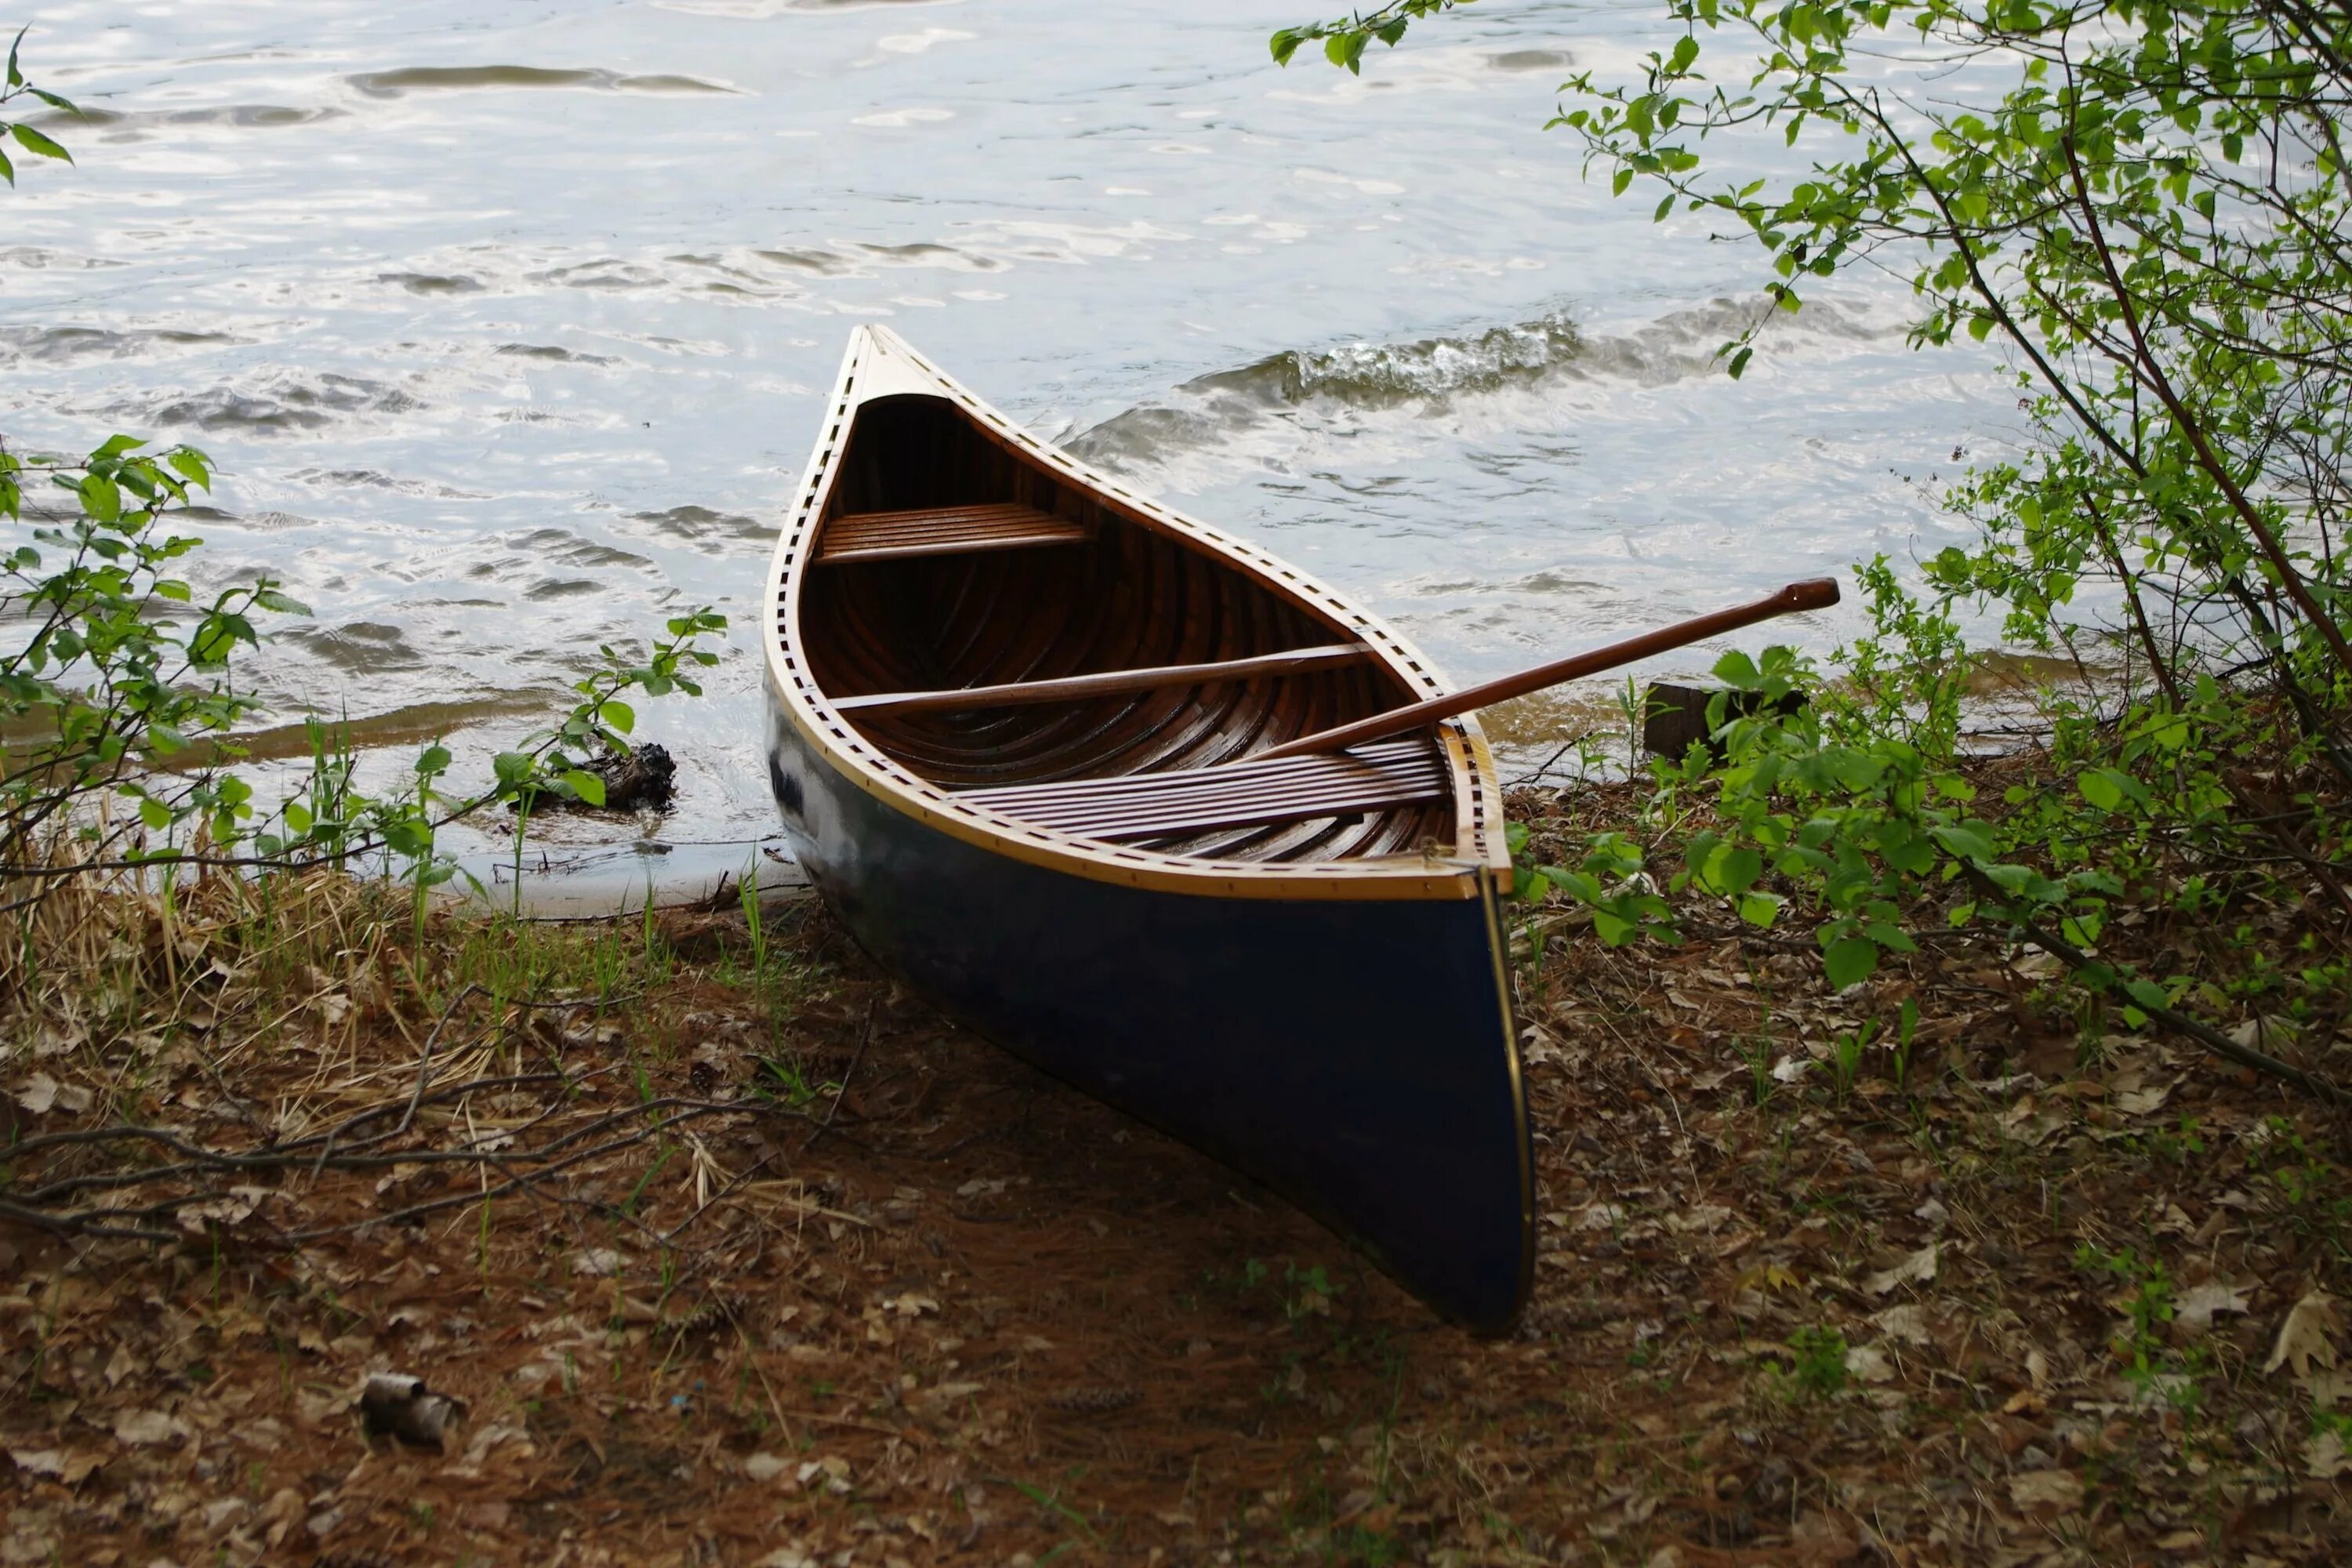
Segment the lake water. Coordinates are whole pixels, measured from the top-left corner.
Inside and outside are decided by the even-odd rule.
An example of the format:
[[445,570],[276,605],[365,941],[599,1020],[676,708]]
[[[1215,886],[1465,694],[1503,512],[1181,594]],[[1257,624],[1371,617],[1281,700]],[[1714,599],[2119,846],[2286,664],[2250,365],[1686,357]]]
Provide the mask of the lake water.
[[[283,715],[310,705],[393,738],[451,730],[467,765],[557,708],[596,649],[698,603],[738,623],[705,700],[641,704],[641,730],[682,758],[682,801],[641,857],[638,828],[564,825],[551,842],[609,878],[701,874],[772,833],[760,737],[756,601],[769,549],[851,325],[882,319],[1016,418],[1364,598],[1465,682],[1866,559],[1933,552],[1954,536],[1932,503],[1959,454],[2012,435],[2015,395],[1989,355],[1908,352],[1901,285],[1846,282],[1777,326],[1743,382],[1727,382],[1709,354],[1757,305],[1761,252],[1580,179],[1575,144],[1541,128],[1570,68],[1624,75],[1670,35],[1658,5],[1485,4],[1368,58],[1364,76],[1268,61],[1265,35],[1330,8],[1309,3],[838,3],[835,0],[373,0],[39,5],[24,53],[31,75],[93,110],[92,123],[52,125],[79,167],[44,163],[0,197],[0,429],[17,447],[84,449],[114,429],[199,444],[222,468],[199,585],[266,569],[317,613],[282,626],[252,674]],[[1856,625],[1851,608],[1743,637],[1830,647]],[[1796,166],[1774,139],[1748,149],[1757,172]],[[1711,651],[1659,660],[1654,673],[1703,671]],[[1505,741],[1540,747],[1548,724],[1524,720]]]

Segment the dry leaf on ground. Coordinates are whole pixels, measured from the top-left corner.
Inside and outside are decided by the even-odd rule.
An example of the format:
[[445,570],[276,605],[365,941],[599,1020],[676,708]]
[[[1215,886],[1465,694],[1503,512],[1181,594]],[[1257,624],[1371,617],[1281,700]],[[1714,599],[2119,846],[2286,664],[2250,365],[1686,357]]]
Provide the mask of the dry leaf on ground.
[[1889,1340],[1916,1346],[1925,1346],[1932,1342],[1925,1308],[1916,1302],[1906,1302],[1887,1308],[1873,1315],[1870,1320]]
[[2081,1506],[2084,1491],[2082,1480],[2071,1472],[2054,1469],[2021,1472],[2011,1477],[2008,1484],[2012,1504],[2021,1510],[2047,1510],[2061,1512],[2074,1511]]
[[2264,1366],[2265,1373],[2276,1372],[2282,1365],[2291,1363],[2296,1378],[2308,1378],[2313,1363],[2330,1370],[2337,1365],[2338,1355],[2330,1334],[2341,1326],[2333,1300],[2323,1291],[2312,1289],[2294,1303],[2283,1321],[2272,1353]]
[[2352,1472],[2352,1455],[2347,1455],[2342,1435],[2332,1429],[2315,1435],[2305,1443],[2303,1450],[2305,1473],[2314,1479],[2326,1480]]
[[118,1415],[112,1423],[112,1433],[120,1443],[134,1446],[156,1446],[173,1443],[186,1435],[187,1427],[184,1422],[162,1411],[143,1409],[125,1412]]
[[1896,1374],[1884,1350],[1874,1345],[1852,1346],[1846,1352],[1844,1365],[1849,1374],[1864,1383],[1881,1384],[1892,1381]]
[[2176,1322],[2201,1331],[2210,1329],[2216,1313],[2244,1313],[2250,1310],[2250,1300],[2246,1292],[2217,1279],[2193,1288],[2182,1293],[2176,1303]]
[[1864,1280],[1864,1289],[1873,1295],[1885,1296],[1906,1283],[1927,1283],[1936,1278],[1938,1263],[1938,1244],[1932,1242],[1890,1268],[1872,1274]]

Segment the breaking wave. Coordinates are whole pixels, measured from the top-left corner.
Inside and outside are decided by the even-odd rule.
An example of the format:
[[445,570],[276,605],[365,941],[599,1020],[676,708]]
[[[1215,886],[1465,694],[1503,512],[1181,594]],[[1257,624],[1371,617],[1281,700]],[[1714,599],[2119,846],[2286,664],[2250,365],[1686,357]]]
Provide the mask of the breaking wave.
[[1419,400],[1494,391],[1538,379],[1575,358],[1583,350],[1582,335],[1565,313],[1554,313],[1524,324],[1496,327],[1470,337],[1434,337],[1404,343],[1356,343],[1319,352],[1285,351],[1242,368],[1200,377],[1179,390],[1196,393],[1240,392],[1266,404],[1296,405],[1318,397],[1360,406],[1391,406]]
[[1221,443],[1273,420],[1354,426],[1390,410],[1406,410],[1417,418],[1501,395],[1598,381],[1651,387],[1717,372],[1717,350],[1761,317],[1771,338],[1799,334],[1817,340],[1879,340],[1902,331],[1900,321],[1831,300],[1815,301],[1797,317],[1776,311],[1760,299],[1712,300],[1616,334],[1589,334],[1564,310],[1479,331],[1391,342],[1356,342],[1326,349],[1285,351],[1240,367],[1200,376],[1081,432],[1066,444],[1086,459],[1113,468],[1135,468]]

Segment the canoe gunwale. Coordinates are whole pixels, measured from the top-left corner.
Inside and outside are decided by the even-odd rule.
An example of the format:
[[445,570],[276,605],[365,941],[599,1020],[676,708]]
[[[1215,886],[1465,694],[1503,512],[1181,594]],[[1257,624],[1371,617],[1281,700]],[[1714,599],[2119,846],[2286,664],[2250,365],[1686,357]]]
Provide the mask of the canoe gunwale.
[[807,548],[838,472],[836,463],[859,405],[890,396],[916,394],[953,402],[987,437],[1065,481],[1083,488],[1123,521],[1205,549],[1339,632],[1360,640],[1411,690],[1434,697],[1447,689],[1418,650],[1384,624],[1285,562],[1150,500],[1034,437],[930,364],[886,329],[863,325],[853,333],[818,442],[775,551],[767,584],[765,637],[768,684],[782,715],[832,768],[890,806],[957,838],[1012,858],[1087,879],[1213,896],[1291,900],[1458,900],[1508,889],[1510,874],[1492,756],[1475,720],[1465,717],[1435,725],[1444,762],[1452,777],[1456,839],[1451,852],[1293,862],[1219,861],[1115,845],[1045,828],[963,799],[912,773],[858,731],[814,679],[796,644],[799,592],[814,560]]

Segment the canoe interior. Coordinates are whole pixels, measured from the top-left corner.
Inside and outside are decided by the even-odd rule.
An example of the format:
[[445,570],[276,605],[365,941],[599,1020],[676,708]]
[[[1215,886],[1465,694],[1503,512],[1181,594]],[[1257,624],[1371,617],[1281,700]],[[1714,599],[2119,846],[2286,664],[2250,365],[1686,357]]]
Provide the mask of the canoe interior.
[[[1123,516],[1113,502],[1035,463],[947,398],[901,394],[862,404],[839,457],[801,593],[798,639],[813,679],[833,700],[1006,685],[1160,667],[1214,663],[1353,643],[1358,636],[1209,549]],[[1201,769],[1240,761],[1282,742],[1402,705],[1423,696],[1377,658],[1304,659],[1297,669],[966,710],[934,707],[846,709],[843,717],[901,766],[940,787],[961,792]],[[1318,861],[1408,853],[1456,840],[1455,804],[1444,796],[1344,814],[1136,840],[1160,851],[1221,860]]]

